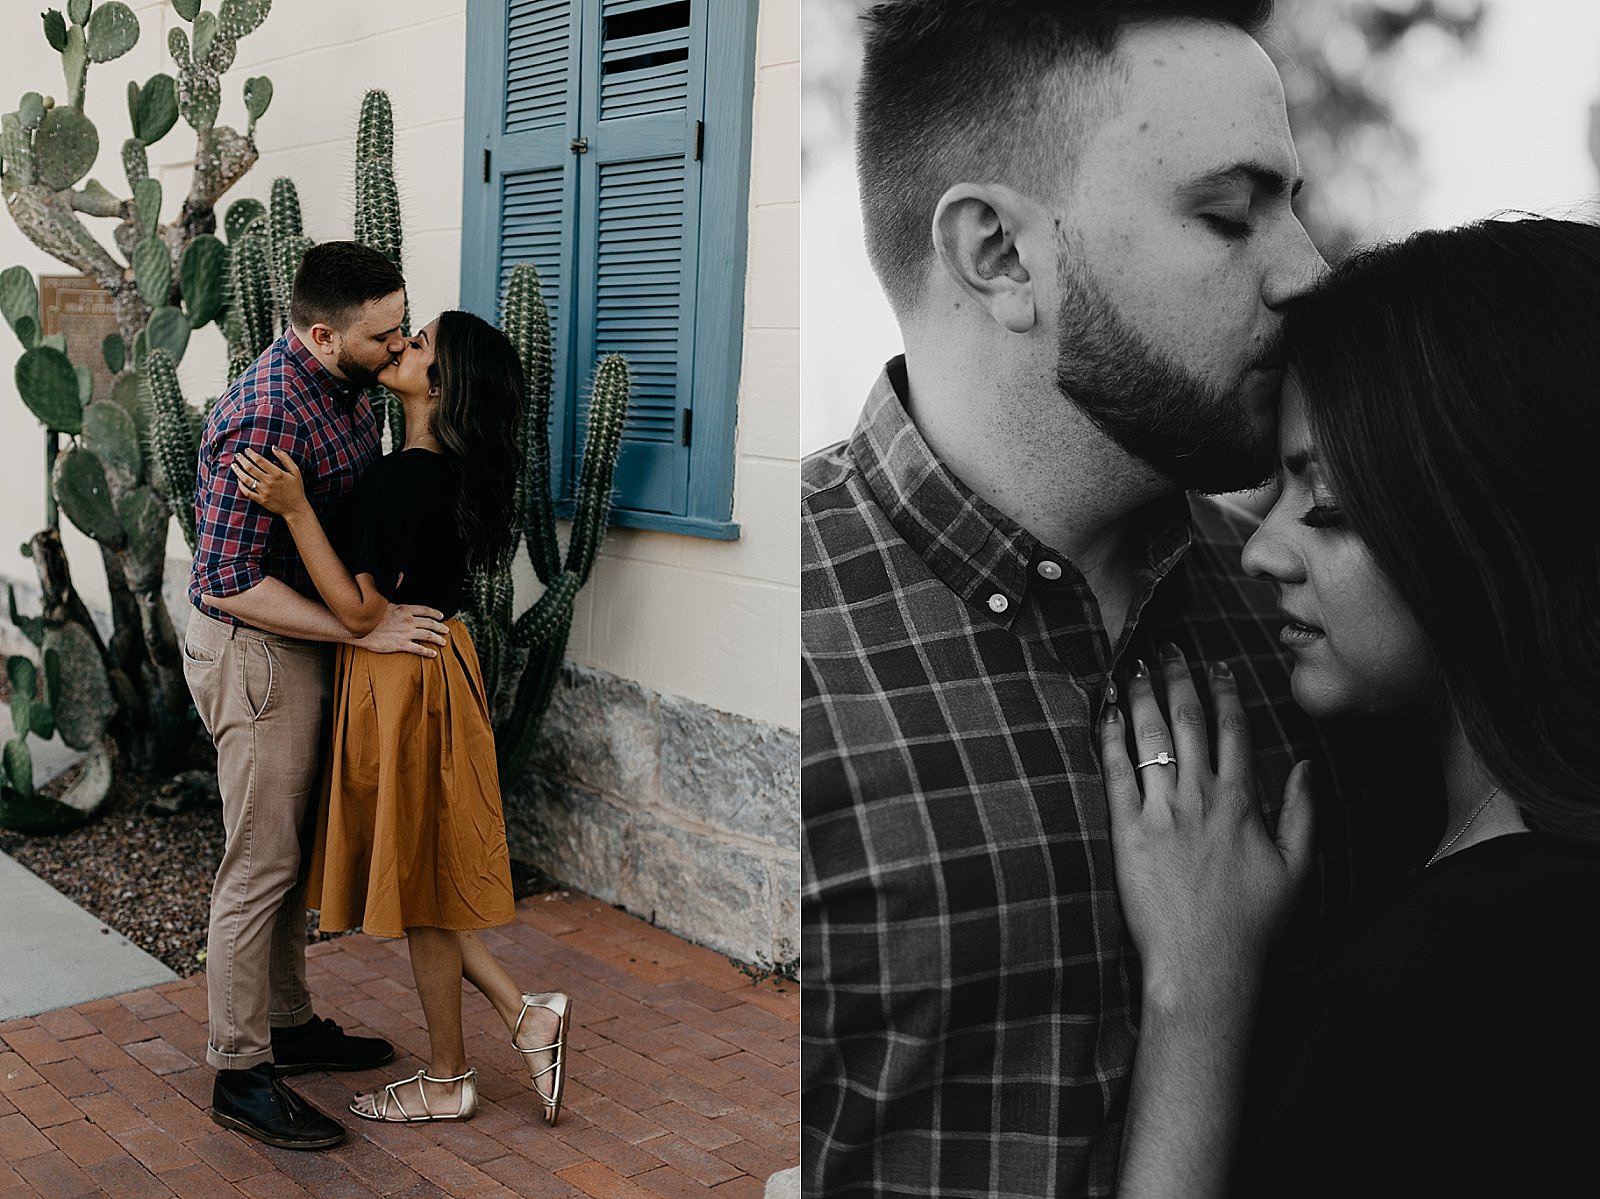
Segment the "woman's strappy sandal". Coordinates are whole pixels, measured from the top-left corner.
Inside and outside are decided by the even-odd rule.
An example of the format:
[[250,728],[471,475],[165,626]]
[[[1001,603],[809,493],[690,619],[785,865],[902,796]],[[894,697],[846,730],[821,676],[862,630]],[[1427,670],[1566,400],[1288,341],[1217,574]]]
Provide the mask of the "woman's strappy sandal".
[[[351,1112],[362,1118],[382,1122],[406,1123],[465,1120],[474,1115],[477,1109],[476,1069],[469,1069],[466,1073],[449,1078],[436,1078],[421,1070],[416,1075],[387,1084],[380,1091],[370,1092],[374,1111],[362,1110],[354,1100],[348,1107]],[[425,1084],[430,1082],[438,1084],[461,1083],[456,1110],[452,1112],[434,1112],[430,1107]],[[408,1112],[396,1089],[416,1082],[423,1109],[422,1115]],[[391,1115],[391,1110],[398,1110],[399,1116]]]
[[[535,1070],[530,1062],[530,1079],[536,1094],[543,1105],[545,1118],[550,1125],[555,1125],[560,1111],[565,1078],[565,1046],[570,1020],[570,999],[564,992],[522,994],[523,1003],[513,1030],[513,1048],[526,1057],[542,1053],[552,1053],[551,1063]],[[522,1048],[516,1041],[527,1013],[534,1008],[543,1008],[555,1013],[559,1021],[556,1040],[548,1045],[532,1048]],[[548,1089],[541,1087],[540,1080],[549,1075]]]

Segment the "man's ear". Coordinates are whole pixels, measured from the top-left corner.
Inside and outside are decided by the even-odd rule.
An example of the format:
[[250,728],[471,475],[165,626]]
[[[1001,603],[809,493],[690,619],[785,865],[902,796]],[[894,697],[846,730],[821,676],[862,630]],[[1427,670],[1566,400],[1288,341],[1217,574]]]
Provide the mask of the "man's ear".
[[331,352],[334,347],[338,334],[330,325],[318,322],[313,324],[307,332],[308,337],[314,347]]
[[1037,297],[1033,272],[1040,268],[1032,259],[1037,239],[1031,236],[1027,218],[1033,206],[1017,193],[1003,186],[961,183],[950,187],[941,197],[934,212],[932,234],[935,250],[946,272],[1008,332],[1025,333],[1033,329],[1037,321]]

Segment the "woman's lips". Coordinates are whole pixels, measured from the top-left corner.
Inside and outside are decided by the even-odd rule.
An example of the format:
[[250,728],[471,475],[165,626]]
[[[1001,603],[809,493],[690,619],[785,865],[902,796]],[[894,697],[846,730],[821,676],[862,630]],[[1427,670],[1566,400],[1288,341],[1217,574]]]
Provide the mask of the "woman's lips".
[[1323,639],[1326,635],[1323,630],[1315,626],[1292,620],[1283,626],[1279,634],[1279,641],[1288,646],[1303,646]]

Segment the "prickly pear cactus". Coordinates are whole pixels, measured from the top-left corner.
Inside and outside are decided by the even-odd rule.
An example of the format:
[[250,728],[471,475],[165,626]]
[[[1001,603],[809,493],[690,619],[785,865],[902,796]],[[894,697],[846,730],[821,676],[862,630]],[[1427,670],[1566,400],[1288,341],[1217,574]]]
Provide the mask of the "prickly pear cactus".
[[[118,707],[113,680],[107,671],[103,646],[69,583],[58,534],[50,529],[34,537],[29,548],[39,561],[45,611],[40,618],[24,619],[18,615],[14,594],[9,597],[12,618],[38,649],[42,672],[31,659],[13,655],[6,664],[12,689],[11,712],[13,737],[0,752],[0,827],[38,833],[54,833],[77,826],[93,816],[108,796],[112,781],[113,744],[108,730]],[[67,746],[86,752],[78,777],[58,796],[42,795],[35,787],[32,758],[27,739],[30,735],[42,738],[58,735]]]
[[[235,59],[239,41],[267,19],[271,0],[223,0],[208,14],[199,0],[176,0],[174,8],[185,23],[167,41],[175,70],[126,84],[129,129],[119,151],[127,192],[120,198],[100,180],[87,178],[100,148],[101,132],[83,109],[89,69],[125,56],[140,40],[140,18],[123,0],[72,0],[42,13],[43,38],[60,59],[65,88],[61,99],[25,92],[14,111],[0,114],[0,188],[13,221],[36,246],[98,282],[110,298],[119,328],[100,348],[114,381],[110,395],[96,397],[88,365],[71,361],[63,336],[42,336],[37,290],[30,272],[16,267],[0,273],[0,308],[21,346],[14,373],[23,402],[47,430],[50,499],[71,522],[97,541],[105,568],[115,634],[103,643],[74,589],[58,539],[33,557],[50,602],[39,617],[11,616],[37,643],[48,635],[62,641],[58,654],[79,664],[86,643],[101,663],[96,673],[76,665],[63,702],[49,701],[55,728],[65,738],[82,718],[91,759],[74,793],[83,800],[116,759],[140,769],[172,769],[186,752],[195,729],[175,636],[160,596],[172,501],[181,505],[180,524],[192,540],[193,409],[166,394],[194,331],[209,324],[237,328],[230,301],[230,246],[214,235],[217,202],[255,163],[253,131],[271,103],[271,80],[255,76],[244,87],[249,126],[245,135],[217,123],[223,77]],[[194,178],[172,220],[163,222],[163,188],[149,170],[149,148],[175,128],[181,115],[195,134]],[[21,777],[28,747],[8,750],[0,823],[10,823],[17,797],[34,793]],[[116,722],[74,686],[89,675],[104,680]],[[109,246],[86,223],[96,218],[114,221]],[[149,376],[161,382],[166,406],[156,409]],[[175,468],[188,431],[188,471]],[[169,486],[168,466],[180,477]]]

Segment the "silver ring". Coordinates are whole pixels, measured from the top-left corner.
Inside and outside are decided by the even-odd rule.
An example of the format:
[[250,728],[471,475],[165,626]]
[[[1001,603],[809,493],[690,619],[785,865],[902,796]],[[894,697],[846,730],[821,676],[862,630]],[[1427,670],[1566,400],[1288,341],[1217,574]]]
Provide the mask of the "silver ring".
[[245,486],[252,491],[256,489],[256,484],[254,480],[246,479],[245,482]]
[[1164,765],[1178,766],[1177,760],[1171,753],[1164,751],[1154,757],[1136,764],[1136,769],[1141,769],[1154,765]]

